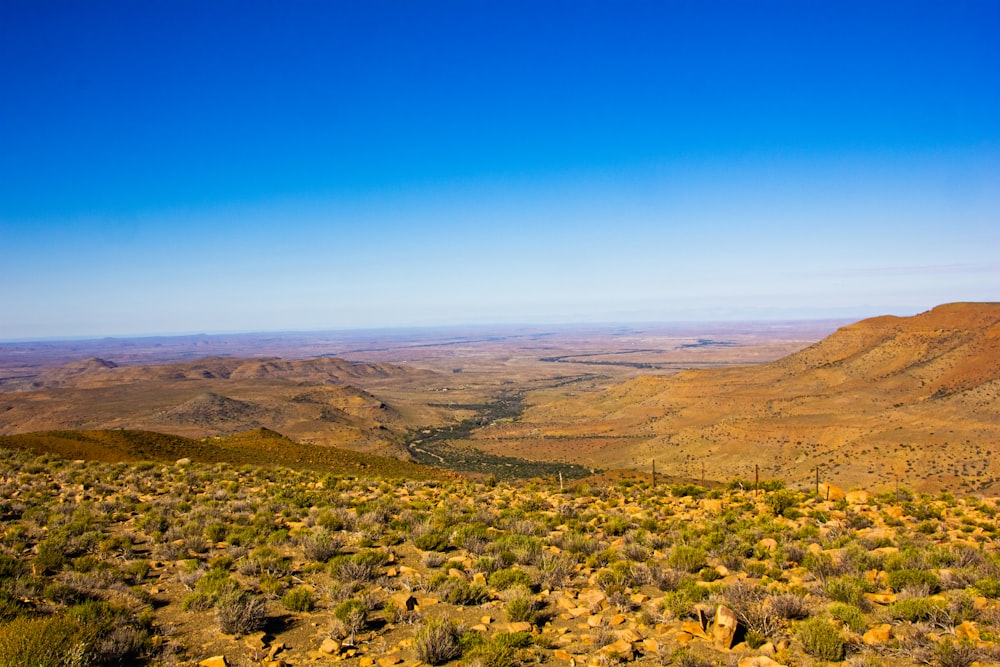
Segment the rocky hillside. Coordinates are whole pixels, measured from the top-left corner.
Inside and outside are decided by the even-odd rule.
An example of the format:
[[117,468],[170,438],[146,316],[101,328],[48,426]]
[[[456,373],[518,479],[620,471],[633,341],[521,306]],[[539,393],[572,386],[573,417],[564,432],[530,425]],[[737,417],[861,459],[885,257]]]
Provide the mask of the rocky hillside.
[[756,464],[771,474],[804,481],[818,465],[844,486],[889,486],[899,479],[923,489],[994,490],[1000,481],[1000,397],[1000,304],[948,304],[913,317],[879,317],[847,326],[811,347],[774,362],[752,367],[688,371],[669,377],[641,377],[598,393],[585,393],[531,406],[518,423],[498,425],[479,434],[482,448],[513,448],[519,456],[533,450],[546,457],[569,456],[571,461],[594,465],[649,468],[654,458],[662,470],[697,476],[703,467],[714,478],[748,474]]

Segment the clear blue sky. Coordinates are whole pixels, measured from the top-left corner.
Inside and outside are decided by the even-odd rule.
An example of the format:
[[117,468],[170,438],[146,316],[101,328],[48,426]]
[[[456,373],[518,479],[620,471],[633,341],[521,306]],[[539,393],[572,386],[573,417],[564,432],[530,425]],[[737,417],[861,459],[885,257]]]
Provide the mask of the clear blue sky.
[[1000,3],[992,1],[606,1],[198,1],[143,2],[4,0],[0,5],[0,339],[470,323],[730,319],[908,314],[954,300],[1000,300]]

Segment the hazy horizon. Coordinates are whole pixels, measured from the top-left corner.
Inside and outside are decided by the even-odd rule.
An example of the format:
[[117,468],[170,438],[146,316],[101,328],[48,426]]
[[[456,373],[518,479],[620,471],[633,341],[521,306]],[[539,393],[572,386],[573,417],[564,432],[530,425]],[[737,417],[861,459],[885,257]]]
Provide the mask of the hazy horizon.
[[516,2],[174,2],[165,4],[10,0],[0,7],[0,290],[0,341],[209,332],[308,331],[491,324],[856,319],[882,314],[911,315],[949,301],[1000,301],[1000,45],[993,34],[1000,6],[992,2]]

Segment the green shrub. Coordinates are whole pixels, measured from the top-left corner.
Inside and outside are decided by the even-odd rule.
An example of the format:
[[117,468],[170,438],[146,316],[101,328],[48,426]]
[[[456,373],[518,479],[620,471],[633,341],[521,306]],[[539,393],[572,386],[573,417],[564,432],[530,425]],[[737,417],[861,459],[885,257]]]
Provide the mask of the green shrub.
[[81,639],[79,626],[70,619],[63,616],[32,618],[20,617],[0,626],[0,667],[85,667],[88,663],[87,646]]
[[800,622],[796,628],[796,636],[802,644],[806,653],[822,660],[833,661],[841,661],[844,655],[845,643],[840,631],[827,620],[817,617]]
[[858,607],[851,604],[839,603],[834,603],[829,610],[832,618],[845,624],[852,632],[860,634],[864,632],[867,628],[867,623],[865,619],[863,611]]
[[991,598],[1000,598],[1000,580],[994,577],[986,577],[975,581],[975,587],[984,597]]
[[700,498],[706,494],[706,488],[692,484],[685,484],[683,485],[675,485],[670,487],[670,492],[673,497],[685,497]]
[[892,620],[902,620],[913,622],[930,620],[945,609],[946,605],[943,601],[924,598],[908,598],[895,601],[887,607],[886,613]]
[[697,572],[706,565],[707,554],[705,550],[698,547],[686,545],[677,545],[671,552],[667,562],[668,566],[691,573]]
[[301,612],[306,612],[311,611],[314,605],[314,598],[313,594],[309,589],[302,587],[298,587],[290,590],[282,597],[282,605],[290,611]]
[[765,501],[775,516],[787,516],[790,511],[798,505],[801,499],[800,494],[794,491],[786,489],[782,489],[777,491],[767,494]]
[[459,657],[461,653],[459,639],[462,634],[457,623],[450,619],[434,619],[427,622],[415,635],[413,641],[413,647],[419,660],[432,665],[439,665]]
[[522,569],[507,569],[497,570],[491,573],[488,580],[489,584],[498,590],[505,590],[517,585],[529,587],[532,583],[531,577]]
[[932,572],[926,570],[910,569],[903,569],[888,572],[888,582],[889,586],[893,591],[898,592],[909,587],[925,586],[933,593],[937,592],[940,588],[940,582],[937,576]]
[[835,601],[852,605],[862,609],[867,609],[869,604],[864,594],[872,591],[872,585],[866,580],[858,577],[848,576],[844,576],[828,580],[824,586],[824,595]]
[[434,551],[443,552],[447,550],[449,546],[449,534],[443,531],[432,530],[415,537],[413,542],[416,547],[425,551]]
[[489,599],[489,591],[479,583],[472,583],[457,577],[447,577],[439,583],[439,589],[445,601],[451,604],[469,606],[481,604]]
[[253,595],[246,591],[225,593],[216,603],[216,620],[220,631],[226,634],[246,634],[260,630],[265,626],[267,620],[266,603],[262,598]]
[[354,598],[345,601],[339,604],[334,610],[334,615],[336,619],[342,623],[347,633],[352,636],[364,628],[367,622],[368,606],[361,600]]

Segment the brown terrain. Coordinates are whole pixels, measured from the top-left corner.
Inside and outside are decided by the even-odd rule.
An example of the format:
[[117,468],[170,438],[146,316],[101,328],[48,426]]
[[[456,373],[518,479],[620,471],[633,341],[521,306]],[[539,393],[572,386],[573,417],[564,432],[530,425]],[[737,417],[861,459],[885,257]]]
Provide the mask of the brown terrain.
[[899,482],[920,490],[1000,491],[1000,457],[994,456],[1000,437],[1000,304],[948,304],[910,318],[878,317],[847,326],[814,345],[776,361],[757,366],[686,371],[670,377],[643,376],[600,390],[560,395],[542,392],[530,395],[530,405],[516,422],[495,424],[474,434],[476,447],[538,458],[566,459],[588,465],[649,470],[655,458],[661,472],[714,479],[752,476],[757,465],[764,474],[804,484],[820,465],[821,475],[844,487],[885,488]]
[[[829,322],[800,323],[603,327],[512,328],[503,330],[424,330],[306,334],[263,334],[15,343],[0,344],[0,435],[55,430],[137,429],[195,437],[227,435],[264,427],[300,442],[410,458],[422,454],[407,447],[414,434],[476,418],[483,408],[503,393],[548,390],[560,393],[582,387],[596,390],[641,374],[669,374],[685,368],[712,367],[774,359],[805,346],[833,328]],[[441,458],[427,453],[428,462],[439,463]]]
[[708,325],[522,328],[204,337],[0,345],[0,434],[69,429],[137,429],[201,438],[268,428],[301,443],[348,448],[467,471],[492,472],[503,456],[575,467],[575,471],[626,469],[650,471],[655,460],[659,473],[690,479],[727,480],[760,472],[803,486],[819,475],[843,487],[892,488],[897,482],[920,490],[1000,491],[1000,458],[992,456],[1000,431],[997,396],[1000,385],[1000,304],[948,304],[911,318],[878,317],[835,329],[834,322]]

